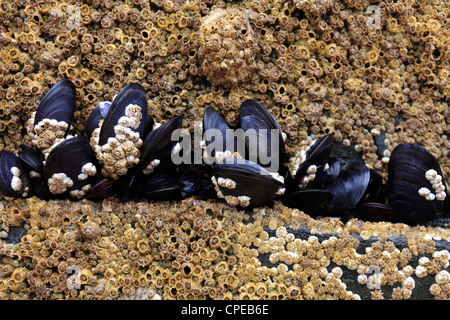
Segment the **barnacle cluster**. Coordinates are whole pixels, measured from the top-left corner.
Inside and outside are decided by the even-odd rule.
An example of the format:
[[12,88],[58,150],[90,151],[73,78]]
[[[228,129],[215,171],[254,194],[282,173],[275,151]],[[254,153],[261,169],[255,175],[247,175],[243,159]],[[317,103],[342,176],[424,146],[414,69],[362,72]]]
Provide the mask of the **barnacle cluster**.
[[[334,218],[316,220],[298,210],[292,210],[276,202],[273,208],[264,207],[248,211],[240,210],[220,202],[201,201],[190,198],[175,204],[168,202],[121,202],[112,198],[101,202],[56,200],[45,203],[34,197],[1,204],[5,215],[1,216],[0,277],[0,296],[5,299],[285,299],[356,299],[367,298],[404,299],[412,297],[446,299],[450,296],[448,270],[450,255],[446,249],[439,249],[437,243],[450,242],[450,233],[447,229],[426,227],[412,227],[401,224],[389,226],[352,220],[345,224]],[[415,289],[417,281],[429,288],[428,293]]]
[[[92,0],[82,1],[20,0],[0,1],[0,150],[17,151],[21,144],[33,144],[36,138],[46,149],[46,140],[23,134],[45,92],[60,79],[68,78],[75,84],[77,97],[72,132],[83,132],[87,117],[99,101],[111,101],[125,83],[139,82],[147,91],[149,113],[158,123],[180,114],[183,118],[183,127],[193,131],[207,106],[215,106],[232,126],[237,122],[240,102],[248,98],[258,100],[274,114],[287,136],[285,143],[290,156],[301,156],[312,140],[332,132],[340,150],[351,151],[384,176],[391,151],[401,142],[418,142],[428,149],[442,165],[444,182],[450,183],[450,113],[448,102],[450,94],[449,1],[331,1],[324,0],[228,1]],[[449,298],[448,253],[441,246],[449,241],[448,231],[441,227],[411,227],[401,224],[363,222],[353,219],[346,223],[332,218],[314,219],[279,204],[246,212],[213,201],[205,203],[191,199],[178,203],[120,203],[115,199],[94,202],[44,201],[31,198],[1,202],[0,293],[1,298],[105,299],[110,298],[359,298],[413,298],[421,294],[438,299]],[[54,123],[43,123],[34,133],[50,130],[56,139],[59,135]],[[417,292],[416,281],[429,281],[429,292]]]

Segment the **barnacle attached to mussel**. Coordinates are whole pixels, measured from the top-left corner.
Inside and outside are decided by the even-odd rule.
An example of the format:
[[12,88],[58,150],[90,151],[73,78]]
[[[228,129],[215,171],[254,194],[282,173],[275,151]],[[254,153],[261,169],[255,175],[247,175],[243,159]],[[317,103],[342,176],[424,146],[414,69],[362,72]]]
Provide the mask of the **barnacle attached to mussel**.
[[29,119],[34,121],[29,129],[29,133],[33,138],[33,144],[45,155],[47,155],[51,147],[55,144],[63,140],[68,134],[74,113],[75,109],[75,98],[76,94],[74,85],[70,80],[64,79],[56,83],[46,94],[40,103],[33,118]]
[[50,192],[55,195],[59,195],[67,193],[73,198],[84,198],[90,190],[95,177],[97,173],[97,169],[95,163],[94,153],[86,136],[72,137],[63,141],[53,148],[46,159],[44,170],[44,178],[48,186]]
[[0,151],[0,193],[5,196],[14,198],[19,197],[26,197],[29,195],[30,187],[29,183],[30,181],[29,175],[22,161],[13,153],[9,151]]
[[419,144],[413,144],[405,143],[397,146],[391,153],[388,170],[388,184],[387,182],[389,204],[399,215],[399,220],[412,224],[422,223],[434,219],[444,210],[444,206],[446,199],[448,200],[447,194],[448,190],[442,178],[442,171],[436,158],[427,150]]
[[284,178],[280,173],[284,168],[284,158],[285,154],[283,134],[278,124],[269,111],[256,101],[252,100],[246,100],[241,104],[240,113],[240,127],[235,130],[231,129],[218,112],[209,107],[205,110],[203,126],[205,137],[204,147],[207,152],[206,160],[212,158],[217,162],[213,165],[213,170],[211,179],[218,197],[226,200],[228,204],[242,207],[263,205],[284,194],[285,189]]
[[237,158],[230,158],[219,164],[214,167],[213,175],[211,179],[215,187],[218,197],[225,199],[227,203],[233,206],[237,206],[246,207],[250,206],[255,207],[261,206],[269,202],[278,196],[284,194],[285,188],[282,177],[276,174],[271,173],[258,164],[248,160]]
[[146,126],[153,126],[153,119],[147,114],[147,99],[143,87],[135,83],[131,83],[124,87],[118,94],[113,101],[101,124],[100,130],[98,136],[98,140],[93,146],[97,159],[102,166],[101,171],[103,176],[115,179],[126,174],[129,169],[139,163],[140,154],[139,149],[143,143],[143,138]]

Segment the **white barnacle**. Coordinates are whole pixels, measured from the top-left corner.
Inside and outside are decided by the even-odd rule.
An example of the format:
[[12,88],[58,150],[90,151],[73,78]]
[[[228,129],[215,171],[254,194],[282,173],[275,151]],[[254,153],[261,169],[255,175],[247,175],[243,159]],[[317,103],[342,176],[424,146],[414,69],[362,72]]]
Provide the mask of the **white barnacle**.
[[438,285],[443,285],[449,282],[450,282],[450,273],[446,270],[442,270],[438,272],[435,277],[435,280]]
[[424,266],[425,266],[430,263],[430,262],[429,258],[424,256],[425,257],[421,257],[418,262],[419,262],[419,265]]
[[[129,127],[131,122],[129,117],[123,116],[121,117],[120,117],[118,121],[118,125],[122,126],[123,127]],[[116,127],[118,127],[117,125]]]
[[365,274],[361,274],[359,275],[358,275],[357,279],[358,283],[362,284],[366,284],[368,279],[366,275]]
[[230,205],[232,206],[236,206],[239,205],[239,199],[236,197],[229,195],[228,195],[224,197],[226,202]]
[[10,168],[10,170],[13,175],[13,176],[18,177],[20,176],[21,172],[19,168],[14,166]]
[[227,178],[219,177],[217,181],[218,185],[225,188],[230,189],[235,189],[236,187],[236,182],[231,179]]
[[431,192],[428,188],[424,187],[420,188],[418,191],[419,195],[423,197],[427,197]]
[[232,206],[236,206],[239,205],[243,207],[246,207],[250,205],[250,202],[251,198],[247,196],[240,196],[236,197],[229,195],[224,197],[226,202],[230,205]]
[[269,172],[274,179],[280,181],[282,183],[284,183],[284,177],[282,176],[277,172]]
[[432,169],[431,169],[427,171],[426,171],[425,175],[426,179],[430,181],[436,178],[437,174],[438,175],[436,170]]
[[444,191],[442,191],[436,194],[436,200],[440,201],[444,201],[446,197],[446,192]]
[[415,287],[415,280],[413,278],[409,276],[410,277],[405,278],[402,283],[402,287],[406,289],[413,290]]
[[415,272],[416,276],[420,278],[425,277],[428,273],[428,272],[427,268],[422,265],[418,265],[415,270]]
[[343,273],[342,269],[341,268],[337,266],[338,267],[334,267],[331,271],[331,273],[337,278],[335,279],[340,279]]
[[159,159],[155,159],[151,161],[150,161],[148,165],[143,169],[143,173],[146,175],[147,175],[153,172],[156,167],[160,164],[160,160]]
[[84,164],[81,169],[81,172],[89,176],[95,176],[97,171],[97,170],[94,164],[90,162],[88,162]]
[[284,194],[286,190],[286,188],[279,188],[276,193],[276,195],[284,195]]
[[13,176],[11,182],[11,187],[14,191],[18,191],[22,188],[23,184],[21,179],[17,176]]
[[315,174],[317,171],[317,166],[315,165],[310,165],[307,170],[307,174],[309,175],[311,174]]
[[73,186],[73,181],[64,173],[54,173],[51,178],[49,178],[47,182],[48,182],[49,190],[54,194],[59,194],[64,192],[69,188]]
[[35,171],[31,170],[29,174],[31,178],[37,178],[41,177],[41,174]]
[[250,204],[250,202],[251,198],[247,196],[238,196],[239,202],[240,202],[240,206],[245,207],[249,206]]
[[224,162],[227,159],[229,159],[233,157],[233,153],[231,151],[227,150],[223,151],[225,152],[220,151],[216,151],[215,154],[215,160],[217,164]]
[[431,201],[435,200],[436,197],[435,194],[431,193],[429,195],[425,197],[426,200]]
[[84,173],[81,173],[77,176],[78,180],[86,180],[88,177],[88,175]]

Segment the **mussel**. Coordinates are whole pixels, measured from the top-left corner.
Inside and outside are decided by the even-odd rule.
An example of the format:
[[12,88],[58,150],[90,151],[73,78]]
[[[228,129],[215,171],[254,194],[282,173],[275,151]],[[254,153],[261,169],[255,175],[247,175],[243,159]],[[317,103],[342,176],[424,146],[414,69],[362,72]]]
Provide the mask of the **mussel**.
[[371,201],[378,199],[381,188],[381,179],[378,179],[377,173],[375,171],[371,170],[364,164],[358,162],[352,164],[346,169],[341,171],[337,178],[329,185],[325,188],[333,194],[333,200],[327,203],[323,211],[324,214],[332,216],[341,216],[349,211],[354,209],[358,204]]
[[44,178],[48,186],[51,193],[55,195],[69,195],[73,198],[83,198],[89,193],[97,173],[97,169],[95,163],[95,159],[93,151],[86,136],[80,136],[66,139],[52,148],[45,162],[44,173]]
[[284,169],[285,157],[285,150],[283,133],[278,123],[272,114],[268,110],[255,100],[247,99],[241,104],[239,118],[245,141],[247,159],[257,163],[272,172],[279,172]]
[[427,150],[422,146],[418,144],[403,143],[397,146],[392,152],[389,160],[387,189],[389,206],[392,207],[399,216],[400,221],[410,224],[420,224],[435,219],[443,210],[447,192],[442,173],[438,160]]
[[313,188],[315,187],[323,189],[325,183],[328,183],[335,179],[340,170],[340,163],[335,159],[330,158],[330,156],[334,134],[329,134],[319,138],[308,148],[298,151],[296,155],[292,160],[290,171],[288,186],[289,189],[293,188],[294,190],[298,188],[305,189],[306,187]]
[[[145,138],[141,148],[139,164],[133,168],[125,175],[119,179],[118,184],[119,194],[122,198],[126,199],[138,196],[147,197],[156,193],[159,184],[162,189],[168,189],[167,185],[172,184],[173,179],[177,180],[170,175],[177,170],[172,160],[172,151],[177,148],[178,140],[171,136],[176,130],[181,128],[181,117],[175,117],[162,124],[158,124]],[[162,176],[167,176],[166,182]],[[161,171],[158,173],[152,174],[156,171]],[[162,173],[163,170],[169,173]],[[159,195],[164,194],[163,190]]]
[[204,161],[209,164],[218,163],[231,156],[235,153],[241,151],[242,154],[245,149],[239,150],[234,132],[218,112],[212,107],[207,107],[204,112],[203,122],[204,140],[202,146],[204,150],[203,155]]
[[285,186],[282,178],[277,174],[272,173],[256,163],[248,160],[237,158],[230,158],[219,164],[214,167],[211,179],[214,185],[218,197],[225,199],[227,203],[233,206],[249,207],[256,207],[261,206],[270,202],[278,196],[283,195],[285,191]]
[[108,177],[113,179],[117,179],[121,176],[125,175],[129,168],[133,167],[139,163],[140,153],[139,149],[142,145],[145,131],[147,126],[153,126],[153,120],[147,112],[147,100],[145,91],[141,85],[134,83],[130,83],[121,90],[114,99],[102,122],[98,137],[94,137],[93,144],[97,159],[102,166],[101,172],[104,177]]
[[3,196],[16,198],[21,197],[28,197],[30,190],[30,185],[29,187],[30,180],[28,172],[19,158],[13,153],[5,150],[0,152],[0,192]]
[[69,79],[63,79],[56,83],[46,94],[40,103],[35,113],[33,127],[30,133],[33,135],[33,144],[45,154],[52,145],[64,139],[68,133],[75,109],[75,103],[76,91],[75,86]]
[[141,155],[140,166],[144,174],[149,174],[158,166],[164,167],[173,165],[171,155],[173,150],[179,141],[173,138],[172,136],[175,131],[181,129],[182,121],[180,117],[174,117],[155,128],[146,136],[141,149]]

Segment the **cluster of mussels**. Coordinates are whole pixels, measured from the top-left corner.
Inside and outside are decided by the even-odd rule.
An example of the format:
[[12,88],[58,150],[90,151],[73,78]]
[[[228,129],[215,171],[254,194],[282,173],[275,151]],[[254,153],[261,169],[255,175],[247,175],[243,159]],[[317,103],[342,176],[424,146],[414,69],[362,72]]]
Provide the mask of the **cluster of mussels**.
[[[181,130],[181,117],[175,117],[162,124],[156,123],[147,112],[147,100],[144,88],[136,83],[127,84],[111,102],[105,101],[98,104],[87,120],[85,134],[72,137],[70,127],[75,109],[76,86],[69,80],[65,79],[55,84],[44,97],[27,125],[27,134],[31,136],[33,145],[21,147],[17,154],[7,151],[0,151],[0,193],[6,197],[26,197],[34,195],[46,200],[54,198],[99,199],[115,195],[123,199],[144,198],[155,200],[177,200],[190,196],[223,198],[230,206],[259,207],[278,199],[288,206],[297,208],[312,216],[337,216],[343,218],[357,217],[365,220],[401,222],[412,224],[423,223],[449,211],[448,189],[442,177],[442,171],[436,158],[419,144],[399,144],[392,153],[389,162],[387,183],[383,183],[380,173],[358,162],[348,164],[331,156],[333,135],[329,134],[314,141],[305,149],[300,150],[288,162],[284,144],[285,136],[273,115],[255,100],[245,100],[240,107],[238,130],[232,130],[219,113],[211,107],[205,109],[201,130],[204,138],[199,145],[204,154],[201,163],[195,163],[191,150],[182,149],[183,135],[174,135],[176,130]],[[180,164],[173,161],[174,155],[181,152],[191,160]],[[206,133],[211,132],[220,133],[221,140]],[[246,135],[249,131],[256,132],[255,136]]]

